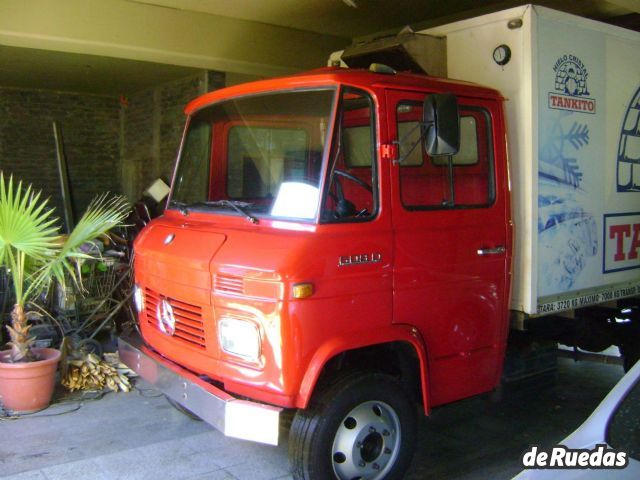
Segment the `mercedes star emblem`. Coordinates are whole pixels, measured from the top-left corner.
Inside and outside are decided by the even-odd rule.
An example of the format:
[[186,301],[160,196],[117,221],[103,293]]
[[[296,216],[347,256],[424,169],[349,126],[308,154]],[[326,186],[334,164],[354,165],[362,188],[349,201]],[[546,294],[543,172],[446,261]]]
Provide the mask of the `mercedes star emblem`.
[[172,336],[175,331],[175,319],[172,306],[170,305],[169,300],[165,298],[158,304],[156,312],[158,321],[158,325],[161,331],[167,335]]

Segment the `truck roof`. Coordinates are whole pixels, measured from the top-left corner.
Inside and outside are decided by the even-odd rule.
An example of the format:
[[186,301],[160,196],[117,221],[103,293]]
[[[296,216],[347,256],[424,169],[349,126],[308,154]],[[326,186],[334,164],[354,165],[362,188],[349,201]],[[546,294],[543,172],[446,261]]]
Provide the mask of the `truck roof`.
[[449,92],[462,96],[469,96],[502,100],[503,96],[496,90],[464,81],[431,77],[425,74],[410,73],[402,72],[390,74],[373,72],[365,69],[354,69],[335,67],[326,67],[289,76],[263,80],[238,85],[221,89],[207,93],[191,101],[185,108],[185,113],[189,115],[213,103],[234,97],[279,90],[283,90],[304,87],[348,85],[370,90],[383,88],[392,89],[426,90],[437,92]]

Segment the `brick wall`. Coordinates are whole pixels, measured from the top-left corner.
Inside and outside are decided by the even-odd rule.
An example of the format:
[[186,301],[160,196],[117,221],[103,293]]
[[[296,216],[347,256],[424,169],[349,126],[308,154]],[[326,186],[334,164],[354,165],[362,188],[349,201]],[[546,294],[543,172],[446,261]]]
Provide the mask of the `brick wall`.
[[63,134],[76,220],[94,195],[107,190],[125,194],[132,200],[138,199],[146,187],[156,178],[170,179],[185,121],[183,110],[187,102],[204,92],[224,86],[225,74],[204,71],[195,76],[160,85],[131,95],[121,103],[120,98],[82,94],[0,88],[0,169],[33,184],[51,198],[60,216],[63,217],[52,122],[57,121]]
[[129,96],[125,107],[124,124],[123,170],[126,184],[124,189],[131,198],[138,198],[146,187],[157,178],[162,178],[166,183],[170,181],[185,122],[184,107],[191,100],[201,94],[224,86],[225,76],[219,72],[203,72],[199,75],[163,84]]
[[59,215],[63,217],[52,122],[57,121],[63,136],[76,220],[96,193],[108,190],[116,192],[122,192],[119,181],[120,171],[120,106],[117,98],[56,92],[16,90],[0,88],[0,169],[32,184],[50,198]]
[[149,90],[137,94],[128,98],[122,114],[122,174],[123,190],[131,200],[137,199],[143,188],[142,172],[148,171],[153,163],[154,154],[153,145],[153,133],[154,129],[153,122],[153,91]]

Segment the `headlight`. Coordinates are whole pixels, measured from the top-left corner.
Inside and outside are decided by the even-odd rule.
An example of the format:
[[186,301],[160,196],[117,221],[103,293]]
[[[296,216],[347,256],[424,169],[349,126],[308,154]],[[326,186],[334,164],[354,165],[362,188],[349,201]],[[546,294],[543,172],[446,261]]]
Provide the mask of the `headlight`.
[[139,313],[143,311],[145,306],[144,298],[144,294],[142,289],[137,283],[134,287],[133,295],[135,307]]
[[222,317],[218,323],[220,345],[223,351],[229,354],[237,356],[247,360],[257,362],[260,355],[260,340],[258,328],[253,322],[225,317]]

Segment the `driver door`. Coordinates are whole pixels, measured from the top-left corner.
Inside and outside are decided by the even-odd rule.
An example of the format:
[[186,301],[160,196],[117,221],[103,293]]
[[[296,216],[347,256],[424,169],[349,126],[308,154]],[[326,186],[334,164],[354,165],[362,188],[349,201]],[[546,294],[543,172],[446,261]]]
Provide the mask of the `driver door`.
[[444,403],[492,389],[500,378],[507,333],[509,274],[511,242],[510,212],[507,193],[506,159],[503,151],[493,146],[503,145],[498,136],[503,135],[501,110],[498,102],[459,97],[461,151],[453,157],[429,157],[424,151],[417,126],[422,117],[422,106],[426,93],[390,91],[387,96],[387,113],[390,139],[399,141],[401,163],[396,160],[391,166],[394,260],[394,322],[417,326],[424,340],[429,358],[431,405]]

